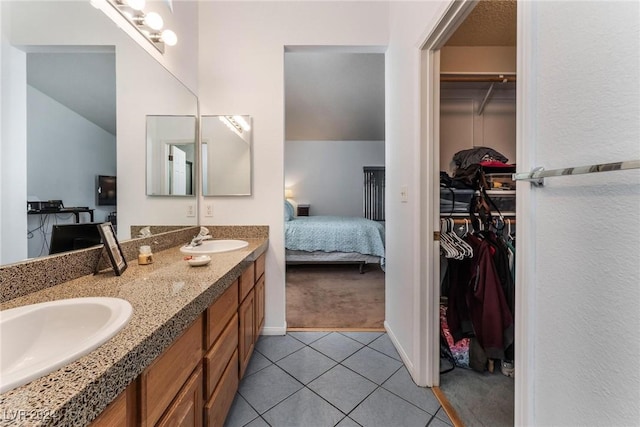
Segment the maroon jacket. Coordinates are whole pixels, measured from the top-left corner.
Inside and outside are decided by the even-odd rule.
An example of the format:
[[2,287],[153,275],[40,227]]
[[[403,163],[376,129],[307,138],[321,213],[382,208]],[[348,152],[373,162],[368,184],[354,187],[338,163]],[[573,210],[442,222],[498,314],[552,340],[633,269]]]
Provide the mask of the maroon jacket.
[[488,358],[495,359],[504,359],[504,350],[513,343],[514,335],[513,319],[505,297],[504,292],[493,261],[493,248],[490,243],[470,234],[466,239],[473,249],[474,253],[472,260],[451,264],[450,271],[452,273],[449,291],[449,306],[447,312],[447,319],[452,334],[456,340],[470,335],[469,324]]

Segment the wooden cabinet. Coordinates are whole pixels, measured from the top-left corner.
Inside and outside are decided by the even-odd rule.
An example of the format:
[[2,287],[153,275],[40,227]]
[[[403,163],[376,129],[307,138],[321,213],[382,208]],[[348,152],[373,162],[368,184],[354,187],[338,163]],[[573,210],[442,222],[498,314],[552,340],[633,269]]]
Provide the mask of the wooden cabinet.
[[229,361],[238,347],[238,317],[236,308],[232,318],[229,322],[219,338],[205,356],[205,395],[208,398],[212,396],[226,368]]
[[255,325],[254,330],[254,341],[256,341],[261,333],[264,325],[265,315],[265,279],[263,274],[258,280],[255,286],[254,291],[255,304],[254,313],[254,321]]
[[265,311],[265,255],[263,254],[243,272],[215,302],[163,353],[92,423],[92,427],[131,426],[222,426],[230,408],[255,346],[258,336],[264,325]]
[[157,425],[157,427],[202,427],[203,393],[202,385],[203,373],[200,363],[176,398],[166,411],[163,417]]
[[239,296],[239,301],[242,302],[246,297],[250,291],[254,288],[255,282],[255,266],[253,262],[242,274],[239,279],[239,289],[240,287]]
[[257,341],[261,333],[264,326],[265,316],[265,267],[266,253],[264,253],[255,260],[255,274],[256,282],[254,290],[255,294],[255,340]]
[[178,339],[141,374],[140,381],[140,399],[141,421],[142,426],[154,426],[162,416],[178,393],[201,361],[203,356],[203,332],[204,316],[200,316]]
[[136,425],[137,417],[137,380],[134,380],[91,424],[92,427],[110,427],[115,426],[128,427],[132,427]]
[[214,344],[231,318],[237,313],[238,307],[238,291],[239,281],[237,280],[207,309],[206,346],[207,350]]
[[264,325],[265,311],[265,254],[262,254],[256,261],[243,272],[240,278],[240,306],[238,311],[239,321],[239,344],[238,353],[240,368],[240,378],[242,378],[246,369],[258,338]]
[[236,350],[233,354],[231,359],[228,363],[221,377],[219,384],[211,398],[204,407],[205,425],[211,427],[223,426],[229,410],[232,404],[239,385],[238,368],[238,351]]
[[204,358],[205,373],[204,386],[205,395],[204,420],[206,426],[222,426],[229,410],[238,387],[239,372],[238,355],[239,337],[238,304],[240,280],[236,280],[207,310],[207,337],[208,349]]
[[255,306],[254,291],[252,288],[248,295],[240,305],[238,312],[239,318],[239,345],[238,349],[239,353],[239,378],[242,378],[244,374],[254,348],[254,344],[256,339],[255,330]]

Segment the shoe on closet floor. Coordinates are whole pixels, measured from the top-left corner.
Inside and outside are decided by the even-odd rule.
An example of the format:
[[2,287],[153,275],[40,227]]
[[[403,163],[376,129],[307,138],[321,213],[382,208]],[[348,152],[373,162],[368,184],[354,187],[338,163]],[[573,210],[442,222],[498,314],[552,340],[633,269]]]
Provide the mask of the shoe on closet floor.
[[502,374],[509,377],[514,378],[515,374],[515,370],[514,363],[512,362],[506,361],[502,361],[501,366],[501,370]]

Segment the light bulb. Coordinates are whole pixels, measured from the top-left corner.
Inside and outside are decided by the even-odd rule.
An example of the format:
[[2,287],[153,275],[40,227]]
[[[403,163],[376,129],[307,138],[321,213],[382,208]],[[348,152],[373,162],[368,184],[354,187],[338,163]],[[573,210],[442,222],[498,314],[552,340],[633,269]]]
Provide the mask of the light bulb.
[[166,44],[169,46],[173,46],[177,44],[177,36],[174,31],[168,30],[163,30],[161,34],[161,40]]
[[144,9],[145,4],[145,0],[125,0],[126,5],[135,10],[142,11],[140,10]]
[[162,17],[158,14],[154,12],[150,12],[145,15],[144,20],[145,21],[143,21],[145,25],[154,30],[158,30],[162,29],[164,23]]
[[248,123],[242,116],[236,115],[232,117],[245,131],[249,131],[251,129],[249,124]]

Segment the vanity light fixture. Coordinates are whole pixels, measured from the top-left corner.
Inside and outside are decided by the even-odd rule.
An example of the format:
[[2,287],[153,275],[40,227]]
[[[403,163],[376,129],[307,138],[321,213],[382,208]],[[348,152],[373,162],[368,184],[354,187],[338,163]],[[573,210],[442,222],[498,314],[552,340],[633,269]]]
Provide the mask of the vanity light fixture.
[[108,0],[109,3],[142,35],[156,48],[162,53],[164,53],[165,45],[172,46],[177,45],[177,35],[173,31],[166,29],[160,33],[164,25],[164,21],[160,14],[153,12],[144,13],[145,0]]
[[249,124],[247,122],[243,117],[238,115],[235,115],[231,118],[245,131],[249,131],[251,128]]
[[243,130],[242,126],[241,126],[235,121],[234,116],[219,116],[219,120],[223,122],[227,127],[239,136],[242,137]]

